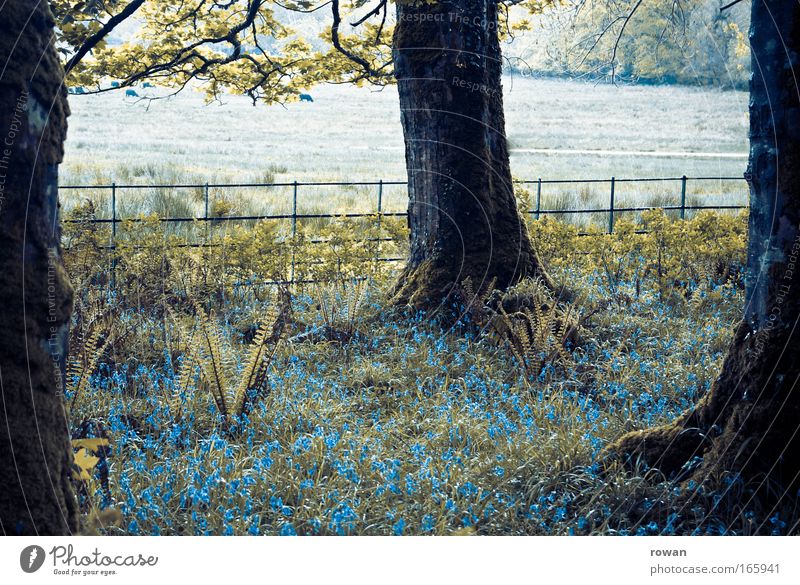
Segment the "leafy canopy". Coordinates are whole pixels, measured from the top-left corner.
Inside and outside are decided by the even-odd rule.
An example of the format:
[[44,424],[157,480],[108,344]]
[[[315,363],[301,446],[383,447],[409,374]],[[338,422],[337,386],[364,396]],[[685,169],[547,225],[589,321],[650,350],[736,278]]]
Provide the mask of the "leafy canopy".
[[[51,4],[57,23],[57,46],[64,58],[68,85],[83,87],[88,93],[109,91],[143,82],[151,82],[177,92],[190,85],[202,87],[210,100],[218,98],[223,90],[269,103],[295,99],[303,89],[322,81],[383,84],[392,83],[391,46],[394,18],[390,0],[307,1],[241,0],[53,0]],[[508,9],[513,6],[535,14],[560,0],[510,0],[501,3],[501,35],[528,28],[528,22],[518,19],[512,26]],[[314,49],[311,42],[286,23],[298,17],[298,12],[310,19],[324,19],[323,48]],[[421,0],[419,4],[433,4],[436,0]],[[417,0],[394,0],[408,4]]]

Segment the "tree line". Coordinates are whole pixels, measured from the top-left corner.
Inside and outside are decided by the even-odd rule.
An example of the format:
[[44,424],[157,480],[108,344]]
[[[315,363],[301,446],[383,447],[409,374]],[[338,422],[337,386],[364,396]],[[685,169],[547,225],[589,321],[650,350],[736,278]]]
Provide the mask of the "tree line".
[[508,70],[521,75],[563,76],[628,83],[693,85],[746,90],[750,71],[747,35],[750,19],[746,3],[739,3],[721,12],[718,0],[647,0],[640,3],[634,0],[580,2],[577,7],[572,3],[558,11],[549,11],[533,20],[528,27],[530,34],[521,35],[508,42]]

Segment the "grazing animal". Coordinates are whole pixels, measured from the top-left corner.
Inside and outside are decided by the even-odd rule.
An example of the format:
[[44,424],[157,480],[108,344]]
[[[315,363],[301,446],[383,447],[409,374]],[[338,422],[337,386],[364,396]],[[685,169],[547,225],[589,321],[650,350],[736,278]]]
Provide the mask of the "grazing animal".
[[85,94],[86,92],[84,87],[82,86],[76,86],[78,87],[70,88],[68,93],[73,94]]
[[135,90],[131,89],[127,89],[125,93],[125,96],[128,97],[139,97],[139,96]]
[[299,95],[301,103],[302,102],[315,102],[310,94],[306,94],[302,93]]
[[149,82],[145,82],[144,84],[143,82],[143,87],[146,88],[153,88],[154,86],[153,84]]
[[111,83],[111,87],[116,88],[118,88],[120,85],[121,84],[117,81],[112,81]]

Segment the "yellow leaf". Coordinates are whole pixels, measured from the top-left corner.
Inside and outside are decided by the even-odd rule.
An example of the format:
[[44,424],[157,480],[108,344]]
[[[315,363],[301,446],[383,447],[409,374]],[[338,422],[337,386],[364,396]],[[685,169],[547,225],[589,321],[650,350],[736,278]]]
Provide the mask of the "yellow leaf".
[[85,481],[89,481],[91,477],[90,473],[98,462],[99,458],[92,455],[86,449],[82,448],[75,453],[74,457],[75,465],[79,468],[78,479]]
[[108,439],[100,438],[87,438],[85,439],[76,439],[72,440],[72,444],[73,448],[78,449],[83,448],[92,453],[96,453],[99,447],[105,447],[110,445]]

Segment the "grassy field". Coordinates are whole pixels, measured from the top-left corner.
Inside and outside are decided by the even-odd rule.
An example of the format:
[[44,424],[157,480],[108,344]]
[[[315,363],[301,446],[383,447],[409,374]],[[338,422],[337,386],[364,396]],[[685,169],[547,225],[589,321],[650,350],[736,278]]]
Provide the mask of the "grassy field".
[[[169,99],[143,102],[117,93],[70,97],[72,112],[61,184],[123,183],[128,184],[229,182],[406,180],[397,91],[392,86],[381,91],[329,85],[312,90],[315,102],[255,107],[244,97],[229,96],[224,103],[205,105],[200,95],[188,92]],[[517,76],[505,78],[507,130],[512,150],[512,173],[518,179],[569,179],[622,177],[741,176],[746,164],[747,136],[746,93],[693,88],[595,85],[573,81],[537,80]],[[201,213],[203,195],[196,190],[119,191],[120,215],[151,211],[173,215]],[[301,212],[375,210],[376,187],[301,188],[299,203]],[[290,189],[215,189],[211,194],[212,200],[241,213],[287,213],[290,200]],[[609,184],[550,186],[543,190],[543,208],[607,207]],[[713,205],[746,202],[744,182],[690,182],[689,202]],[[618,206],[628,203],[667,204],[677,202],[679,186],[673,183],[622,185],[617,190]],[[404,187],[387,187],[384,192],[385,210],[403,210],[407,204]],[[101,210],[108,205],[108,192],[64,192],[65,206],[88,196],[96,199]],[[142,95],[159,96],[158,90],[139,90]]]

